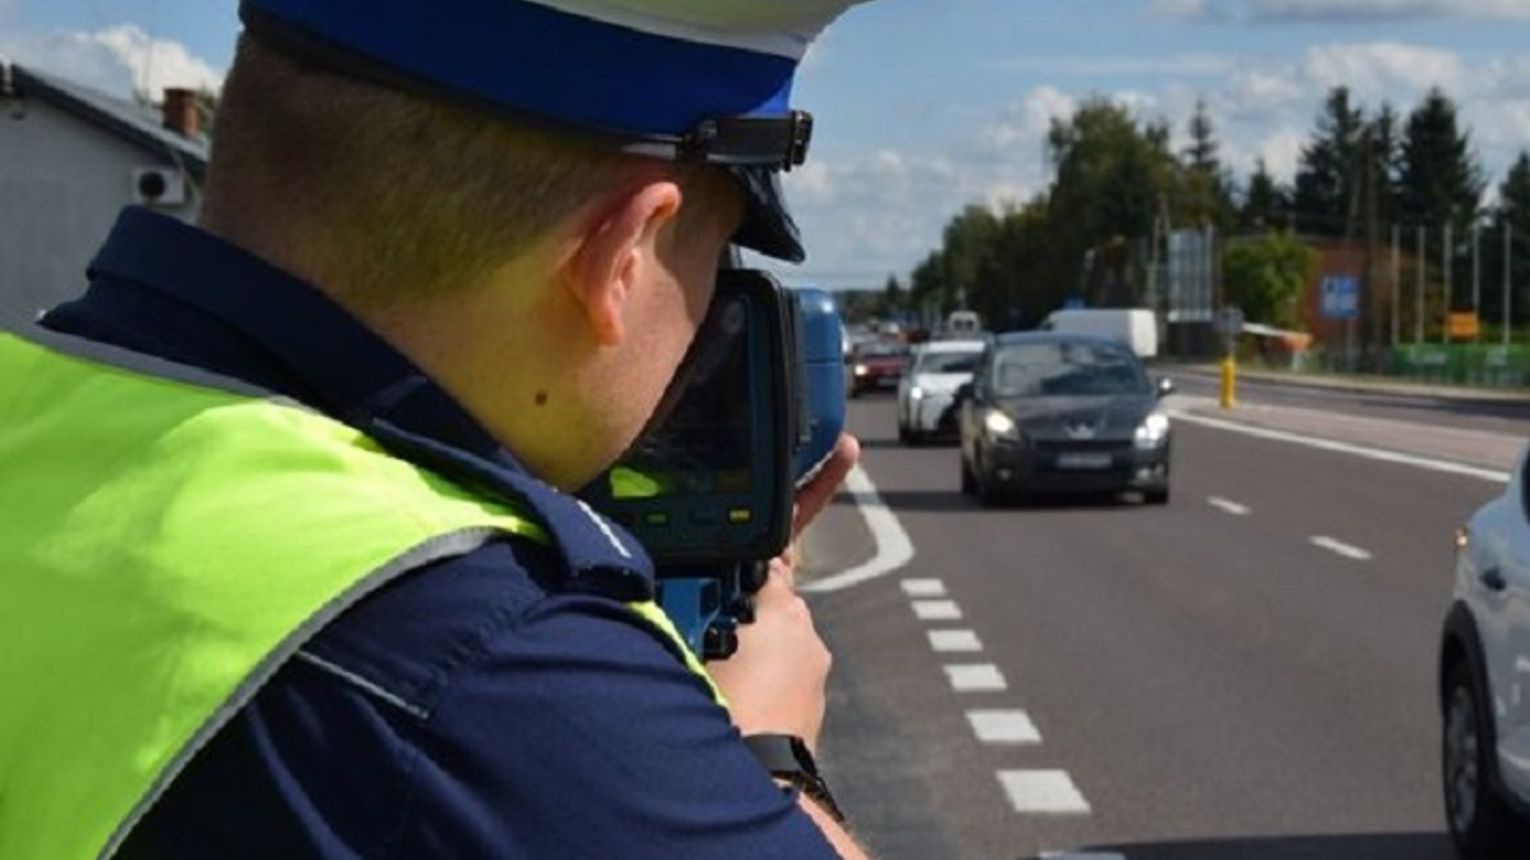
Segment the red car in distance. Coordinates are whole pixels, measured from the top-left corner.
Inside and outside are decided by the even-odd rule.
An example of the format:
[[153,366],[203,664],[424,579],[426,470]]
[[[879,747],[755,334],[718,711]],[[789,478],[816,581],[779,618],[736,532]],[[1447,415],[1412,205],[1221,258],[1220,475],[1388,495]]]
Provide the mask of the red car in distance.
[[870,342],[857,345],[852,351],[849,360],[850,381],[849,390],[850,397],[855,398],[869,391],[896,389],[911,363],[910,348],[900,343]]

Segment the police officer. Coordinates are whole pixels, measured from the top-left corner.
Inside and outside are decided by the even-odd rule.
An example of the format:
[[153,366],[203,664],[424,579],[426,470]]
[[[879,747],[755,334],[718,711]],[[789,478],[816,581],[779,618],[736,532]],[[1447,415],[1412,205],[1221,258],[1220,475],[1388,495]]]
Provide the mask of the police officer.
[[[629,535],[567,494],[602,472],[633,442],[659,401],[709,303],[717,261],[731,242],[794,261],[803,255],[775,179],[804,158],[810,123],[786,104],[800,52],[852,0],[391,0],[244,0],[245,31],[225,90],[200,228],[128,209],[90,267],[88,292],[28,330],[0,337],[0,859],[79,858],[860,857],[813,762],[829,658],[791,584],[791,558],[778,561],[735,659],[703,668],[653,603],[652,565]],[[857,456],[849,440],[799,503],[802,523],[820,509]]]

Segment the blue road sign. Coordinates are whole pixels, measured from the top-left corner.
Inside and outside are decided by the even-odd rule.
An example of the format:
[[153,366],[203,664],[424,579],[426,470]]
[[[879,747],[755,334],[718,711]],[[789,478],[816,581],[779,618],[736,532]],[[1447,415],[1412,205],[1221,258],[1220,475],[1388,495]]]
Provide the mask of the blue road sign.
[[1355,320],[1359,315],[1359,279],[1352,276],[1328,276],[1323,279],[1321,285],[1321,311],[1324,318],[1334,320]]

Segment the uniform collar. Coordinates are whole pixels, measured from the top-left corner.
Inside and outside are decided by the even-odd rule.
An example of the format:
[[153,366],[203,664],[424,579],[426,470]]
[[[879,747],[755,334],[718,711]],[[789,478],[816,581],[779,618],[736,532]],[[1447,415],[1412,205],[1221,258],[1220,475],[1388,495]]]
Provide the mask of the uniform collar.
[[531,474],[446,392],[411,361],[312,286],[212,234],[142,208],[126,209],[88,271],[94,283],[122,280],[170,297],[242,334],[304,391],[300,398],[310,406],[369,435],[398,456],[516,503],[546,526],[575,575],[628,583],[633,599],[651,596],[653,571],[650,559],[634,538],[578,500],[557,491]]

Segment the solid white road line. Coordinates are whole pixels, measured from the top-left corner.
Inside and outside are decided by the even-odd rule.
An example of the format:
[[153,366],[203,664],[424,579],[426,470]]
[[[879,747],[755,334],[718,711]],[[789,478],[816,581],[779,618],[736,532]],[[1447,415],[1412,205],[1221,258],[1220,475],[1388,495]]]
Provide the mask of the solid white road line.
[[1044,852],[1040,855],[1040,860],[1126,860],[1125,855],[1113,852]]
[[942,597],[946,596],[946,587],[941,579],[906,579],[901,582],[903,592],[910,597],[927,598]]
[[1369,561],[1373,559],[1373,554],[1366,550],[1327,536],[1315,536],[1309,539],[1312,545],[1329,551],[1346,558],[1358,561]]
[[917,618],[926,621],[935,621],[958,620],[962,618],[962,612],[959,606],[955,601],[947,600],[916,600],[911,603]]
[[1169,412],[1178,421],[1242,434],[1258,438],[1289,443],[1332,452],[1343,453],[1378,461],[1406,465],[1444,473],[1475,478],[1502,484],[1508,483],[1511,476],[1506,472],[1397,452],[1295,434],[1191,413],[1176,409]]
[[1211,497],[1207,500],[1208,504],[1226,513],[1236,516],[1247,516],[1252,512],[1249,507],[1221,497]]
[[944,670],[952,687],[955,692],[1000,692],[1007,689],[1007,683],[997,666],[990,664],[961,664],[944,666]]
[[938,653],[962,653],[981,652],[983,648],[982,643],[974,631],[965,629],[954,630],[934,630],[928,631],[928,636],[932,649]]
[[856,467],[846,479],[846,488],[856,502],[876,543],[876,554],[867,562],[850,570],[801,586],[800,591],[811,593],[827,593],[841,591],[899,570],[913,559],[915,552],[912,542],[893,513],[880,496],[874,483],[862,468]]
[[966,716],[979,741],[989,744],[1036,744],[1042,741],[1040,733],[1024,710],[973,710],[967,712]]
[[1022,771],[1000,771],[997,776],[1016,812],[1026,814],[1063,815],[1079,815],[1091,813],[1091,807],[1065,770],[1026,770]]

